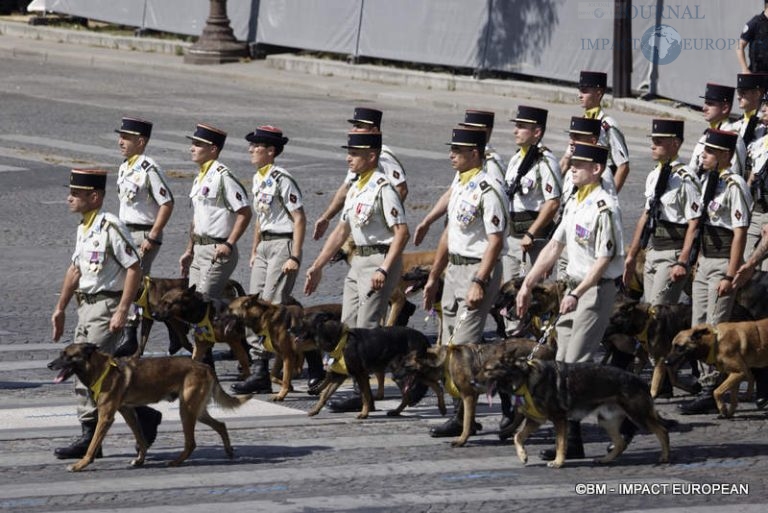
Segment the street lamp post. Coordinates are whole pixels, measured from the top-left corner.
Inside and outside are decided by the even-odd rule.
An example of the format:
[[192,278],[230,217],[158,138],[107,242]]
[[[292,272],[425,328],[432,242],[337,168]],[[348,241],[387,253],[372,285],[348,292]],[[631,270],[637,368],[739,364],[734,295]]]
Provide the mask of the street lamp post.
[[235,39],[226,10],[226,0],[210,0],[210,8],[209,15],[202,33],[197,42],[190,47],[184,58],[184,63],[197,64],[218,64],[237,61],[241,58],[248,56],[248,48],[246,43],[239,42]]

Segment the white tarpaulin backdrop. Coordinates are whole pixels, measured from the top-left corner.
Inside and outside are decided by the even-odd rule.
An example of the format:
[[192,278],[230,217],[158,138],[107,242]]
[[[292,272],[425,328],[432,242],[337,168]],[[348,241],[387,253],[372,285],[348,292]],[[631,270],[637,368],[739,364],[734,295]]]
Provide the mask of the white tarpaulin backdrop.
[[[241,40],[285,47],[418,63],[503,71],[573,82],[581,69],[602,70],[612,76],[613,42],[613,1],[547,0],[227,0],[227,10],[236,37]],[[683,0],[634,0],[632,8],[632,46],[633,69],[632,88],[648,85],[652,74],[650,45],[658,49],[654,91],[659,95],[698,105],[706,81],[734,85],[738,68],[734,53],[743,24],[764,7],[761,0],[726,2]],[[209,11],[208,0],[46,0],[47,10],[126,25],[190,35],[200,35]],[[642,36],[658,24],[668,25],[647,43]]]

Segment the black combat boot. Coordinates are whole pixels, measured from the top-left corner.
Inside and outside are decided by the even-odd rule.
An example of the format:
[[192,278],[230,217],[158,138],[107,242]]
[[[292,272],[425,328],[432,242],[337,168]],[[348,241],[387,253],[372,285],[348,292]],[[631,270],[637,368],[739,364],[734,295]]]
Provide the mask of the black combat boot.
[[524,418],[522,415],[516,413],[512,406],[512,401],[510,395],[506,393],[500,392],[499,395],[501,402],[502,417],[501,417],[499,425],[499,439],[503,441],[508,439],[514,436],[521,423]]
[[254,363],[251,376],[241,383],[236,383],[231,386],[231,390],[236,394],[253,394],[272,393],[272,389],[269,374],[268,357],[264,357],[254,360]]
[[[580,421],[568,421],[567,447],[565,459],[580,459],[585,458],[582,436],[581,425]],[[556,449],[545,449],[540,452],[540,456],[543,460],[550,461],[554,460],[556,456]]]
[[[337,413],[354,412],[358,412],[362,410],[362,397],[360,393],[356,391],[353,394],[346,397],[329,400],[327,403],[327,408],[331,411]],[[371,411],[375,411],[375,407],[374,409]]]
[[322,353],[318,350],[304,352],[304,357],[307,363],[308,382],[307,380],[308,395],[319,395],[320,391],[319,386],[325,378],[325,371],[323,366]]
[[129,357],[135,355],[137,352],[139,347],[137,335],[137,326],[133,325],[126,325],[123,329],[123,336],[121,342],[115,350],[113,354],[114,357]]
[[692,415],[716,413],[717,411],[717,406],[713,394],[716,387],[713,385],[706,385],[708,386],[703,386],[701,391],[694,400],[689,402],[680,404],[678,407],[681,414],[686,415]]
[[[461,435],[463,431],[463,401],[454,399],[454,414],[449,420],[442,424],[431,428],[430,431],[430,436],[435,437],[452,437]],[[474,420],[470,433],[472,435],[476,434],[476,432],[482,430],[482,425]]]
[[764,409],[768,404],[768,368],[751,368],[750,371],[752,372],[755,382],[755,405],[760,410]]
[[139,406],[135,408],[136,416],[148,447],[152,445],[156,439],[158,428],[162,419],[162,413],[159,411],[147,406]]
[[[55,457],[59,459],[79,459],[84,457],[95,433],[96,421],[90,421],[81,423],[82,435],[68,446],[64,447],[56,448],[54,452]],[[95,458],[102,458],[102,448],[100,447],[96,450]]]

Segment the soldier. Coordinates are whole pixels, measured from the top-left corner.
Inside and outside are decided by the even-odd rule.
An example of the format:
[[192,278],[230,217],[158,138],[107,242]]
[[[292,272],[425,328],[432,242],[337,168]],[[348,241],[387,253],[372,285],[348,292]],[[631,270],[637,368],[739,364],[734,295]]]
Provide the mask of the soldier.
[[[744,255],[751,258],[761,241],[763,228],[768,224],[768,134],[765,129],[768,124],[768,94],[762,98],[760,110],[760,126],[762,130],[755,129],[758,133],[763,132],[762,136],[754,141],[748,147],[748,160],[751,164],[751,171],[748,183],[754,202]],[[768,265],[764,259],[755,260],[755,266],[764,271],[768,271]]]
[[193,141],[190,149],[192,160],[201,168],[189,194],[193,209],[193,220],[190,227],[190,237],[185,251],[179,259],[181,276],[189,278],[190,285],[196,285],[198,291],[214,299],[221,298],[226,285],[238,262],[237,242],[245,231],[252,216],[246,190],[229,168],[218,160],[226,139],[226,133],[210,125],[198,124],[193,135],[186,137]]
[[[571,161],[572,182],[579,189],[566,204],[562,221],[526,277],[516,298],[517,317],[523,317],[530,305],[532,288],[546,277],[564,248],[568,249],[567,280],[569,291],[561,302],[559,319],[556,325],[558,336],[557,361],[568,363],[591,361],[607,326],[617,292],[615,281],[621,275],[624,252],[623,247],[622,222],[617,198],[602,188],[600,176],[605,169],[608,156],[608,147],[576,143]],[[584,458],[584,452],[579,421],[569,421],[566,458]],[[549,460],[554,459],[555,450],[542,451],[542,457]]]
[[[450,153],[451,165],[459,175],[451,187],[448,208],[448,223],[442,234],[424,292],[424,306],[428,311],[434,303],[439,280],[445,269],[445,282],[441,301],[443,326],[441,345],[480,342],[488,313],[498,293],[502,276],[501,256],[505,250],[505,243],[508,226],[508,201],[491,182],[493,178],[483,169],[486,132],[478,128],[458,127],[453,130]],[[445,388],[455,396],[455,415],[442,425],[432,428],[430,432],[433,437],[455,436],[461,433],[463,413],[461,403],[456,404],[459,395],[450,382]],[[472,428],[473,433],[481,427],[476,424]]]
[[656,305],[678,303],[689,269],[689,258],[695,230],[700,211],[701,189],[697,178],[678,158],[684,135],[684,121],[669,119],[652,119],[651,148],[652,159],[658,163],[647,177],[645,191],[645,208],[637,222],[633,237],[624,262],[624,283],[629,286],[635,269],[637,254],[648,246],[644,269],[644,292],[646,302]]
[[[305,294],[310,295],[315,291],[322,277],[322,270],[351,234],[356,247],[343,288],[342,321],[352,328],[373,328],[378,326],[387,309],[389,299],[402,274],[402,253],[409,236],[404,209],[401,198],[378,164],[382,146],[380,133],[352,131],[347,135],[347,161],[349,168],[357,177],[347,193],[340,222],[330,235],[316,259],[306,271]],[[349,411],[361,405],[360,395],[354,395],[346,399],[335,402],[334,411]]]
[[581,71],[579,83],[579,101],[584,111],[584,117],[601,120],[601,132],[599,144],[609,148],[609,157],[608,166],[613,177],[617,192],[621,191],[630,171],[629,164],[629,154],[624,135],[618,126],[616,120],[608,115],[602,110],[601,103],[607,87],[607,74],[602,72],[586,71]]
[[[490,144],[490,139],[494,126],[495,112],[467,109],[465,113],[464,121],[459,126],[474,128],[481,128],[486,130],[486,143],[484,155],[484,169],[491,178],[496,187],[501,190],[504,186],[504,162],[502,158]],[[450,187],[441,197],[416,228],[414,234],[414,245],[420,245],[427,233],[430,226],[437,220],[441,218],[446,214],[451,193]]]
[[[382,171],[398,193],[403,204],[408,193],[405,171],[402,165],[390,148],[382,144],[379,160],[379,165]],[[353,181],[357,180],[357,175],[349,171],[344,181],[335,194],[330,204],[314,225],[313,240],[319,240],[325,234],[330,222],[343,207],[345,199]],[[381,134],[381,122],[383,114],[380,110],[369,108],[358,107],[354,109],[353,118],[347,121],[353,124],[353,128],[360,132]]]
[[[153,124],[148,121],[127,117],[123,117],[121,123],[121,128],[114,130],[118,134],[118,144],[121,154],[125,159],[118,170],[117,187],[120,204],[119,217],[126,225],[138,250],[142,274],[146,276],[150,274],[153,261],[158,253],[163,240],[163,231],[172,213],[174,205],[174,198],[161,167],[150,157],[144,153],[150,138]],[[115,356],[128,356],[134,354],[138,349],[137,331],[141,313],[139,306],[134,308],[125,327],[123,342],[115,352]],[[171,346],[168,351],[173,355],[180,347]]]
[[[752,199],[744,179],[730,170],[730,164],[739,139],[737,133],[711,129],[707,132],[700,164],[706,174],[702,187],[701,213],[697,225],[700,235],[701,252],[698,256],[695,276],[692,289],[692,324],[708,323],[715,324],[729,320],[734,303],[733,279],[743,262],[744,252],[752,205]],[[682,414],[698,414],[716,410],[713,393],[720,376],[716,369],[706,369],[700,380],[702,391],[694,401],[680,405]]]
[[[689,163],[688,168],[699,176],[700,181],[703,181],[702,174],[701,160],[705,145],[706,136],[709,129],[728,131],[734,131],[732,124],[728,121],[732,108],[732,104],[735,91],[733,87],[707,83],[705,91],[702,113],[705,120],[710,124],[695,146]],[[733,155],[730,168],[731,172],[746,178],[746,147],[743,140],[739,136]]]
[[[740,108],[743,112],[743,116],[732,124],[731,129],[739,134],[748,149],[751,143],[765,134],[765,126],[760,123],[758,112],[760,108],[761,100],[768,84],[768,74],[757,73],[755,74],[737,74],[737,82],[736,95]],[[746,159],[747,167],[751,169],[750,160]]]
[[519,105],[516,117],[511,120],[515,122],[514,138],[519,149],[511,159],[506,172],[505,180],[511,204],[511,228],[508,240],[508,250],[503,259],[503,283],[521,275],[522,267],[527,257],[528,264],[532,265],[545,245],[553,226],[553,220],[558,210],[562,193],[562,178],[559,165],[553,153],[541,144],[546,128],[548,110]]
[[[59,298],[51,318],[53,340],[58,341],[63,334],[66,308],[74,295],[78,305],[78,322],[75,330],[74,343],[95,343],[100,350],[112,354],[121,338],[132,304],[138,289],[141,271],[137,252],[128,229],[117,217],[102,210],[107,178],[107,171],[92,169],[72,169],[70,176],[70,187],[67,199],[69,210],[83,216],[78,228],[76,246],[64,278]],[[97,410],[91,391],[76,378],[75,393],[78,398],[78,418],[83,434],[69,446],[57,448],[53,454],[60,459],[83,458],[94,435],[97,422]],[[154,442],[162,415],[154,410],[136,408],[136,415],[148,445]],[[95,457],[102,457],[102,452],[100,447]]]
[[[736,50],[738,62],[743,73],[752,72],[752,73],[763,72],[768,72],[768,0],[764,0],[764,10],[750,19],[745,25],[741,34],[738,47]],[[745,49],[749,45],[749,65],[747,62],[745,54]]]
[[[260,126],[244,137],[249,143],[250,160],[256,170],[253,177],[252,198],[255,217],[252,248],[249,263],[251,270],[249,294],[259,294],[262,300],[278,304],[287,304],[293,300],[291,296],[301,261],[306,225],[306,219],[301,191],[291,174],[275,164],[275,159],[282,154],[284,147],[289,140],[280,129],[272,126]],[[239,395],[257,392],[271,393],[271,384],[268,371],[268,354],[252,330],[248,330],[248,340],[254,360],[254,369],[250,377],[242,383],[232,385],[232,390]],[[318,375],[311,378],[310,386],[317,383],[322,376]],[[322,361],[320,361],[320,373],[322,373]]]

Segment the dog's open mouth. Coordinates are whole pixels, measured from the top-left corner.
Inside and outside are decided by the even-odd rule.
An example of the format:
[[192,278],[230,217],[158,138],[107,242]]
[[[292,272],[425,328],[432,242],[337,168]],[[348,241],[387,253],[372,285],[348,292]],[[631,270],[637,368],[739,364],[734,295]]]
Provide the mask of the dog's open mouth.
[[58,375],[54,378],[53,382],[57,384],[66,381],[73,374],[73,370],[69,368],[64,368],[59,371]]
[[408,394],[408,392],[412,389],[415,382],[415,376],[411,375],[409,375],[403,378],[403,386],[402,391],[403,395]]

